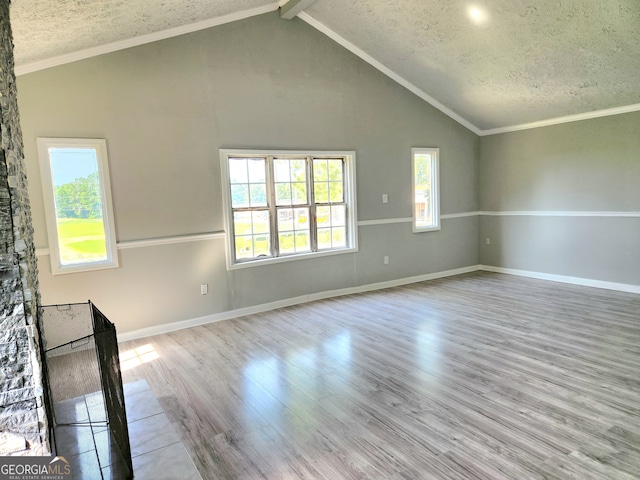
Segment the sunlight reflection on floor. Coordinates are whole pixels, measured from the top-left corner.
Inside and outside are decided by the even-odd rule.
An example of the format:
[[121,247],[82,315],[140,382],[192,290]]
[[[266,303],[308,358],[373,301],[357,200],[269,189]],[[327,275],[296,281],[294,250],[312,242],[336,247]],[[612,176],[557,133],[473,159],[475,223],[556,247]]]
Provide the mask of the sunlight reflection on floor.
[[159,358],[159,355],[151,344],[146,344],[146,345],[122,352],[119,356],[120,360],[121,370],[124,371],[129,370],[143,364]]

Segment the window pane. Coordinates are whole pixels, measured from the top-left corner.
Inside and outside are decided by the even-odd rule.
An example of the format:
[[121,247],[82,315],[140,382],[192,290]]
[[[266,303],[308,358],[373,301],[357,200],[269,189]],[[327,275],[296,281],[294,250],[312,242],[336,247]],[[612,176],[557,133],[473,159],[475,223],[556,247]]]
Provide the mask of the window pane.
[[436,230],[440,228],[439,211],[438,203],[439,199],[438,192],[438,165],[439,149],[435,148],[417,148],[412,149],[414,205],[413,210],[414,221],[413,225],[414,231],[425,231]]
[[97,152],[92,148],[49,148],[49,154],[51,171],[54,188],[54,198],[60,261],[63,266],[89,262],[99,262],[108,260],[103,215]]
[[295,248],[296,252],[310,251],[310,243],[309,234],[307,230],[302,232],[296,232],[295,237]]
[[306,183],[297,182],[291,184],[292,188],[292,203],[297,205],[309,203],[307,201],[307,187]]
[[309,212],[308,208],[299,208],[295,209],[294,228],[296,231],[305,230],[309,231]]
[[265,159],[244,159],[234,158],[229,160],[232,203],[232,208],[263,207],[267,205]]
[[316,211],[318,230],[318,246],[319,250],[326,249],[344,247],[346,246],[346,205],[334,205],[332,206],[323,206],[317,207]]
[[344,200],[344,175],[343,173],[344,165],[342,160],[328,159],[314,159],[314,172],[313,172],[315,203],[342,203]]
[[281,254],[286,254],[310,251],[310,239],[309,230],[310,226],[309,219],[309,208],[298,208],[296,209],[283,209],[278,211],[279,225],[279,248]]
[[280,206],[281,205],[292,205],[292,200],[291,183],[276,183],[276,205]]
[[314,159],[313,164],[313,177],[314,181],[328,181],[328,172],[327,161],[319,159]]
[[328,183],[324,182],[319,183],[314,183],[314,189],[315,203],[329,203],[328,187]]
[[330,181],[337,181],[342,182],[343,172],[343,164],[342,160],[328,160],[328,177]]
[[252,207],[260,207],[267,206],[266,189],[266,184],[250,184],[250,202]]
[[343,227],[334,227],[332,230],[332,248],[344,247],[346,245],[346,241],[345,228]]
[[316,214],[317,226],[321,228],[324,227],[331,227],[331,207],[325,206],[320,206],[316,208]]
[[274,159],[274,171],[276,186],[276,205],[299,205],[308,203],[306,160],[302,159]]
[[333,202],[339,203],[343,202],[343,184],[340,182],[330,182],[329,185],[330,197],[330,201]]
[[317,234],[318,240],[318,250],[327,249],[331,249],[331,228],[318,228]]
[[269,211],[244,211],[242,212],[234,212],[234,223],[235,243],[236,259],[242,259],[255,258],[259,256],[270,256],[270,238]]
[[265,166],[265,159],[249,159],[248,163],[249,183],[266,183]]
[[289,160],[274,159],[274,166],[275,182],[290,182],[291,180],[290,175]]
[[431,154],[423,153],[419,153],[414,155],[414,168],[415,172],[414,185],[415,196],[414,200],[415,218],[415,227],[429,227],[434,223],[433,212],[432,175],[431,173],[432,158]]
[[251,212],[234,212],[234,233],[237,237],[237,235],[251,234],[252,230]]
[[307,180],[306,175],[306,161],[301,159],[299,160],[290,160],[291,172],[291,181],[298,182],[305,182],[305,184]]
[[285,231],[293,231],[294,229],[293,224],[294,226],[293,217],[293,209],[278,209],[278,231],[282,232]]
[[249,207],[249,189],[247,184],[238,184],[236,185],[231,185],[231,189],[232,205],[233,208],[244,208]]
[[248,183],[247,170],[247,163],[246,159],[238,159],[234,158],[229,160],[229,167],[230,183]]
[[270,248],[269,235],[255,235],[254,238],[254,257],[266,256],[270,256]]
[[335,227],[336,226],[346,226],[346,205],[337,205],[335,206],[331,206],[331,225]]
[[234,212],[234,231],[235,235],[254,234],[258,234],[269,233],[270,230],[269,225],[269,211],[243,211],[241,212]]
[[269,211],[251,211],[252,217],[252,226],[254,234],[262,234],[266,233],[268,234],[270,230],[269,225]]
[[236,258],[239,259],[253,258],[253,243],[251,234],[244,236],[235,236],[235,246]]
[[280,232],[279,235],[279,249],[281,254],[289,254],[295,252],[294,233],[292,232]]

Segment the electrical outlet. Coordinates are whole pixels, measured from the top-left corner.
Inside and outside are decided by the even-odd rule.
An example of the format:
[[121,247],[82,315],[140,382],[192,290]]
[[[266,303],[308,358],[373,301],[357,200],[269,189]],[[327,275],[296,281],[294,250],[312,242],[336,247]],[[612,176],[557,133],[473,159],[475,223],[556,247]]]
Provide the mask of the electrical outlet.
[[490,245],[491,243],[491,239],[488,237],[486,237],[485,240],[486,245]]
[[389,200],[388,199],[388,194],[384,193],[383,195],[382,193],[382,202],[383,204],[387,204]]
[[384,256],[383,259],[383,263],[386,265],[390,264],[389,263],[389,256]]
[[208,293],[208,284],[201,284],[201,295],[207,295]]

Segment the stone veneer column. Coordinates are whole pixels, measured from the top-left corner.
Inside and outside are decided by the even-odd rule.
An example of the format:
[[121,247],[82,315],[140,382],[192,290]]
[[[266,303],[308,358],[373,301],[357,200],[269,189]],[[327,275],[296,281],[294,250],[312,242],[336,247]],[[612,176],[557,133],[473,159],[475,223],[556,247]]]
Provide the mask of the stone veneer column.
[[45,407],[42,370],[39,342],[40,300],[38,285],[38,275],[23,153],[22,137],[19,119],[14,69],[13,48],[9,14],[9,0],[0,0],[0,288],[0,455],[41,455],[50,453],[50,448],[47,417]]

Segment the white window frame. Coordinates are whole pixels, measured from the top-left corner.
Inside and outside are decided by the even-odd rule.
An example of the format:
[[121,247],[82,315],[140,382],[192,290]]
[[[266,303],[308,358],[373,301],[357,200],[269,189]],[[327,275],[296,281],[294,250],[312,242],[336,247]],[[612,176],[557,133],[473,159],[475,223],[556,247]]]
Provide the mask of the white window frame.
[[[227,270],[233,270],[257,266],[349,253],[358,252],[358,233],[356,203],[356,182],[355,178],[356,164],[356,151],[313,151],[269,150],[220,149],[222,194],[226,237],[226,262]],[[229,159],[241,157],[251,158],[252,156],[293,157],[318,157],[322,158],[335,157],[341,157],[345,158],[344,179],[344,199],[347,206],[346,227],[346,247],[327,250],[290,254],[272,257],[235,261],[235,250],[233,220],[233,212],[231,204],[231,189],[229,175]]]
[[[82,272],[114,268],[119,266],[116,237],[111,194],[106,139],[56,138],[42,138],[37,138],[37,143],[44,203],[52,273],[54,275]],[[91,261],[69,265],[63,265],[60,256],[60,247],[58,237],[53,178],[49,153],[50,148],[83,148],[95,150],[97,161],[105,238],[107,259],[102,261]]]
[[[441,229],[440,217],[439,176],[439,148],[420,148],[416,147],[411,149],[412,171],[412,176],[411,180],[412,184],[412,227],[414,233],[420,233],[424,232],[437,231]],[[432,185],[431,194],[432,216],[432,224],[428,226],[418,226],[415,206],[416,192],[416,156],[422,154],[429,154],[431,157],[431,181]]]

